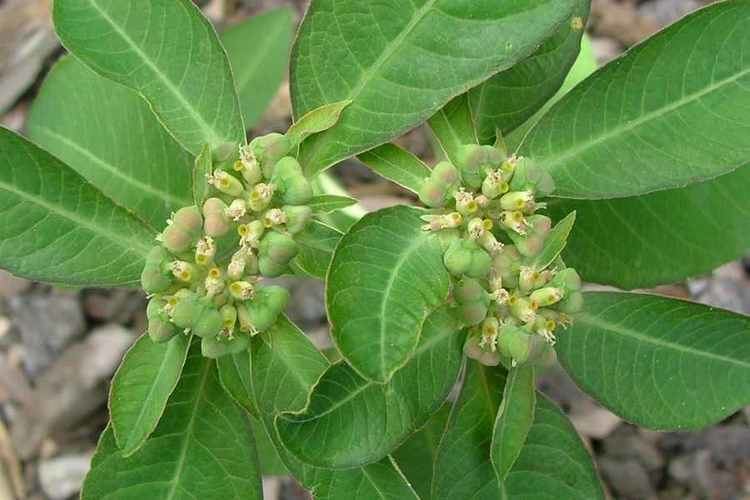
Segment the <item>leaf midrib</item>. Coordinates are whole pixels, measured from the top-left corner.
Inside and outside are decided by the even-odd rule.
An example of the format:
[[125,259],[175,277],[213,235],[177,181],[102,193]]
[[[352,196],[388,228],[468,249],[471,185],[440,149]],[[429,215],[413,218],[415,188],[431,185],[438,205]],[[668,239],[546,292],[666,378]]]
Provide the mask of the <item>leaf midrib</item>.
[[576,316],[576,322],[589,326],[631,338],[635,340],[663,348],[670,349],[688,354],[738,366],[744,369],[750,369],[750,363],[711,352],[698,350],[694,348],[671,342],[642,334],[634,330],[585,313]]
[[[95,0],[88,0],[92,6],[100,15],[122,39],[129,45],[139,58],[165,86],[168,91],[176,98],[203,132],[208,142],[216,144],[225,142],[220,135],[214,129],[190,103],[180,91],[178,87],[164,74],[159,69],[156,65],[149,57],[135,42]],[[137,92],[141,93],[140,88]]]
[[552,169],[562,163],[566,162],[593,147],[637,128],[642,125],[674,111],[703,97],[750,74],[750,67],[732,76],[718,81],[697,92],[687,94],[680,99],[668,105],[642,115],[638,118],[623,123],[604,133],[577,145],[560,154],[553,156],[548,162],[543,156],[539,161],[548,169]]

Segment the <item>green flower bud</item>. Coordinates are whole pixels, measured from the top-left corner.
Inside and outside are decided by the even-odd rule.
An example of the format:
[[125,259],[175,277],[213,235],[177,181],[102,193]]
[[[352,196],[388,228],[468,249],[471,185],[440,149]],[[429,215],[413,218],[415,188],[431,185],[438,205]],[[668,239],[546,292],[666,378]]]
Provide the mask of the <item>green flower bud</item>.
[[460,317],[466,326],[472,326],[481,323],[486,318],[488,311],[488,306],[480,302],[461,305],[459,309]]
[[237,231],[241,238],[240,245],[256,248],[260,245],[260,241],[266,230],[264,223],[258,219],[247,224],[242,224],[238,226]]
[[574,268],[567,268],[556,273],[550,283],[553,286],[559,287],[568,292],[580,291],[582,284],[580,276]]
[[496,275],[501,277],[503,286],[507,288],[512,288],[518,286],[518,275],[521,265],[521,256],[517,249],[513,246],[507,245],[503,247],[501,252],[494,256],[492,267]]
[[273,133],[253,139],[247,148],[251,151],[253,157],[261,167],[263,174],[266,178],[270,178],[275,172],[279,161],[287,155],[291,151],[292,147],[291,141],[284,135],[277,133]]
[[431,178],[426,178],[423,183],[418,194],[421,202],[428,207],[435,208],[443,207],[448,201],[450,194],[450,189],[447,185],[437,182]]
[[520,211],[525,214],[531,214],[535,211],[536,205],[534,195],[532,191],[526,190],[528,191],[515,191],[507,193],[500,198],[500,206],[503,210],[510,211]]
[[264,213],[263,218],[263,224],[267,229],[286,224],[287,221],[286,214],[284,211],[278,208],[272,208]]
[[193,324],[195,315],[199,312],[200,308],[198,304],[198,296],[192,292],[191,292],[179,298],[173,308],[172,313],[172,320],[174,324],[183,329],[190,329]]
[[[479,238],[478,241],[481,246],[492,256],[498,255],[503,249],[504,245],[496,239],[495,235],[488,229],[486,229]],[[490,219],[485,219],[485,229],[488,225],[486,222]],[[491,226],[491,220],[490,222],[490,228]]]
[[550,306],[562,300],[565,294],[563,289],[555,287],[546,287],[533,291],[529,297],[533,309]]
[[513,325],[505,325],[500,330],[498,336],[498,348],[501,354],[511,358],[515,364],[519,363],[523,363],[527,361],[530,352],[531,336],[523,330]]
[[286,227],[290,234],[296,234],[303,231],[312,217],[312,209],[307,206],[284,206],[282,209],[286,216]]
[[254,299],[238,306],[238,316],[240,323],[240,330],[254,335],[265,331],[273,325],[277,320],[279,316],[285,309],[289,299],[289,293],[285,288],[277,286],[268,286],[258,290]]
[[262,275],[270,277],[276,277],[283,273],[287,265],[297,254],[299,250],[298,246],[294,240],[288,235],[274,231],[267,234],[261,241],[259,248],[259,268]]
[[203,266],[209,265],[213,260],[216,254],[216,245],[212,237],[208,236],[200,239],[196,245],[195,260],[196,263]]
[[454,229],[460,227],[463,222],[463,216],[457,212],[453,212],[448,214],[430,214],[421,216],[421,219],[428,223],[421,228],[426,231],[440,231],[446,229]]
[[258,260],[257,256],[250,251],[245,259],[245,273],[249,275],[255,275],[259,274],[259,267]]
[[172,257],[162,246],[154,246],[146,257],[144,268],[141,274],[141,280],[142,288],[149,294],[160,293],[169,289],[173,283],[173,278],[169,267]]
[[148,332],[149,336],[154,342],[159,343],[165,342],[169,340],[177,334],[177,330],[174,325],[170,322],[168,315],[164,309],[166,302],[158,298],[152,298],[147,306]]
[[511,190],[516,191],[525,191],[530,190],[538,197],[543,197],[548,196],[554,191],[555,187],[554,181],[549,173],[544,169],[533,164],[532,161],[526,158],[520,158],[517,162],[516,168],[510,183]]
[[240,160],[236,161],[233,166],[233,169],[241,174],[244,180],[251,186],[256,184],[262,180],[262,172],[260,167],[254,157],[250,157],[243,154],[244,149],[240,148],[241,156]]
[[527,299],[516,295],[512,295],[508,302],[511,314],[522,323],[532,323],[536,318],[536,313],[531,302]]
[[210,299],[206,298],[202,298],[197,301],[193,316],[193,321],[191,329],[194,334],[202,338],[209,337],[213,337],[221,333],[223,326],[223,318],[219,311]]
[[228,288],[231,296],[237,300],[242,301],[250,300],[254,296],[255,292],[255,288],[250,282],[244,281],[236,281],[231,283]]
[[222,306],[219,311],[221,315],[223,322],[223,330],[228,333],[231,334],[234,330],[237,320],[237,309],[231,305],[227,304]]
[[233,254],[227,267],[227,275],[231,280],[240,280],[245,273],[248,256],[251,254],[248,248],[243,246],[238,251]]
[[455,276],[459,276],[466,275],[473,278],[482,278],[486,276],[492,263],[492,260],[488,253],[473,241],[463,240],[455,240],[450,245],[444,256],[444,263],[449,272]]
[[233,200],[230,204],[226,211],[227,216],[231,218],[233,221],[238,222],[241,218],[245,216],[247,212],[247,202],[243,199],[238,198]]
[[469,217],[476,213],[479,209],[479,205],[473,195],[473,194],[467,191],[462,188],[454,193],[454,197],[456,201],[456,210],[463,215]]
[[430,178],[437,182],[447,186],[455,186],[459,181],[459,172],[453,164],[447,161],[442,161],[434,167],[431,173]]
[[184,261],[173,261],[171,264],[171,270],[173,275],[179,280],[186,283],[190,283],[198,276],[197,270],[194,265]]
[[293,205],[303,205],[309,202],[313,195],[312,188],[305,176],[300,165],[297,160],[291,157],[285,157],[280,160],[276,166],[272,180],[279,194],[281,200],[284,204]]
[[453,291],[453,295],[456,301],[460,304],[469,304],[479,302],[489,306],[489,298],[487,292],[477,280],[465,277],[456,284]]
[[510,230],[509,235],[515,233],[522,236],[528,235],[529,223],[521,211],[503,211],[498,218],[501,225]]
[[509,190],[509,185],[504,176],[502,170],[492,170],[487,173],[481,187],[483,195],[489,199],[493,199],[505,193]]
[[528,217],[528,231],[523,235],[509,233],[509,235],[514,242],[516,247],[521,254],[528,257],[537,255],[541,252],[552,225],[551,219],[543,215],[533,215]]
[[197,207],[192,206],[182,208],[175,213],[171,221],[168,221],[168,226],[163,232],[161,238],[164,245],[168,250],[174,253],[178,253],[186,251],[201,236],[201,232],[203,221],[200,212]]
[[557,327],[557,322],[553,319],[549,317],[538,315],[534,323],[532,328],[534,332],[540,335],[550,344],[554,344],[555,340],[555,336],[554,333]]
[[233,197],[238,197],[244,193],[244,188],[241,182],[231,174],[223,170],[215,170],[213,174],[208,178],[208,182],[219,191]]
[[213,297],[218,295],[222,293],[225,289],[225,285],[220,268],[216,267],[212,267],[208,272],[207,276],[204,282],[204,286],[206,290],[206,297]]
[[260,183],[254,186],[248,198],[248,207],[255,212],[260,212],[266,209],[270,205],[275,189],[274,185],[270,184]]
[[204,203],[202,208],[204,219],[203,229],[206,235],[213,237],[221,237],[230,231],[230,219],[227,214],[228,208],[226,204],[220,199],[215,197],[207,199]]
[[456,164],[461,174],[464,184],[474,189],[480,188],[487,171],[499,167],[503,161],[503,156],[501,152],[492,146],[482,146],[474,144],[469,144],[460,147],[457,152],[457,160]]
[[500,362],[500,356],[498,352],[489,351],[481,347],[480,348],[481,336],[476,334],[474,335],[470,335],[465,342],[463,350],[467,357],[475,360],[485,366],[497,366]]
[[225,356],[239,353],[247,349],[249,344],[249,337],[246,335],[237,335],[229,337],[222,335],[217,336],[206,337],[201,340],[201,351],[203,356],[208,358],[215,359]]
[[562,312],[568,314],[574,314],[581,311],[583,308],[584,302],[584,298],[582,293],[578,291],[574,291],[566,296],[564,299],[557,304],[557,309]]

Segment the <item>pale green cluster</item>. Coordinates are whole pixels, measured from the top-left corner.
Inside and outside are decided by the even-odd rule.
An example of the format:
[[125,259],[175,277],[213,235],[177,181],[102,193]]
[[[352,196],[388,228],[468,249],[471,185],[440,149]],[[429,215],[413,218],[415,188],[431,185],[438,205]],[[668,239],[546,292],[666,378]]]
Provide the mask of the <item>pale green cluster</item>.
[[208,196],[201,204],[183,208],[174,213],[163,232],[157,238],[160,243],[148,255],[141,279],[143,288],[151,296],[147,311],[149,336],[156,342],[164,342],[181,332],[193,334],[201,338],[203,355],[213,358],[241,351],[247,347],[250,337],[271,328],[288,303],[288,290],[277,286],[258,287],[261,277],[275,277],[287,272],[291,261],[299,251],[294,236],[305,228],[312,215],[308,202],[312,199],[312,189],[296,159],[288,155],[292,147],[287,137],[278,133],[258,138],[239,149],[239,159],[218,164],[205,178]]
[[504,360],[512,365],[525,362],[544,350],[544,346],[554,344],[557,326],[567,326],[572,321],[569,315],[580,310],[583,301],[580,278],[574,269],[566,267],[558,256],[551,264],[540,267],[536,258],[543,252],[552,227],[552,219],[536,212],[547,207],[538,200],[551,194],[554,189],[554,182],[548,173],[525,158],[508,156],[494,146],[471,145],[460,147],[455,164],[445,161],[435,166],[419,193],[422,202],[436,211],[424,217],[426,230],[439,232],[444,245],[444,263],[453,278],[453,297],[463,323],[471,328],[464,350],[467,355],[486,365],[496,365]]

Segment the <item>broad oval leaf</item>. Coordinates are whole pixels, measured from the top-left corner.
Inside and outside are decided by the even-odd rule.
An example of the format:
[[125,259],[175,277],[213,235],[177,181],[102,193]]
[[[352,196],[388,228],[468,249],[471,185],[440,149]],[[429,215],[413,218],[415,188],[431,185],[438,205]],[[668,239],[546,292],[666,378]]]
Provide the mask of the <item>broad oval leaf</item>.
[[190,345],[190,337],[180,334],[166,343],[155,343],[146,335],[142,335],[126,354],[113,379],[109,395],[109,407],[112,431],[123,456],[129,456],[139,449],[156,427],[165,409],[168,400],[180,378]]
[[294,13],[289,7],[280,7],[249,18],[244,21],[225,30],[220,36],[222,43],[226,50],[233,72],[236,83],[240,106],[246,128],[252,128],[257,124],[281,85],[285,75],[291,46]]
[[274,415],[283,412],[300,412],[307,408],[311,392],[330,365],[326,359],[294,324],[284,316],[271,328],[254,339],[252,346],[252,382],[254,389],[254,398],[257,402],[259,411],[268,415]]
[[558,91],[579,54],[583,34],[590,7],[590,0],[577,0],[571,17],[529,57],[509,69],[494,76],[468,93],[471,110],[475,121],[480,144],[492,144],[495,140],[497,130],[506,135],[529,119]]
[[254,405],[252,400],[251,359],[251,354],[249,350],[245,350],[240,352],[220,357],[216,360],[220,383],[227,393],[246,411],[252,415],[257,416],[258,412]]
[[354,369],[367,378],[379,382],[387,382],[394,372],[405,364],[417,346],[422,325],[429,314],[445,302],[449,289],[449,276],[443,264],[443,254],[438,238],[423,229],[419,210],[402,206],[397,206],[366,215],[344,236],[336,249],[327,278],[327,309],[332,328],[332,337],[339,350]]
[[447,308],[440,308],[426,319],[419,346],[407,364],[395,373],[387,384],[381,384],[362,378],[347,364],[339,363],[330,367],[317,386],[306,411],[298,415],[277,417],[276,426],[284,446],[301,461],[320,467],[344,468],[380,461],[426,422],[431,415],[440,408],[455,383],[462,361],[463,336]]
[[501,401],[494,424],[491,443],[491,461],[498,479],[501,483],[505,481],[511,469],[521,453],[526,442],[528,434],[534,421],[534,416],[536,404],[536,393],[534,367],[530,364],[524,364],[511,369],[508,374]]
[[45,151],[5,128],[0,127],[0,221],[0,266],[15,274],[30,279],[79,286],[107,286],[130,285],[139,282],[145,256],[151,248],[155,234],[129,213],[112,202],[66,165]]
[[82,500],[129,500],[135,498],[231,500],[262,500],[261,481],[253,436],[245,416],[220,386],[214,361],[201,357],[199,348],[194,344],[185,366],[180,383],[170,399],[163,418],[151,437],[139,451],[130,457],[124,457],[117,448],[111,427],[103,434],[92,462],[92,468],[86,477],[81,495]]
[[684,186],[729,172],[746,163],[750,152],[750,60],[742,55],[750,50],[750,37],[746,37],[745,28],[750,20],[750,2],[741,0],[715,4],[692,14],[631,50],[624,56],[610,63],[572,90],[539,121],[521,148],[523,154],[534,158],[554,176],[557,187],[556,196],[589,199],[624,197]]
[[324,280],[332,259],[336,247],[343,235],[340,231],[324,223],[317,221],[311,221],[303,231],[294,236],[299,248],[299,253],[293,262],[303,271],[311,276]]
[[56,30],[65,47],[87,65],[103,76],[135,90],[147,100],[163,125],[188,151],[197,155],[206,143],[217,146],[244,141],[245,133],[233,76],[226,54],[212,25],[190,0],[56,0],[53,5],[53,17]]
[[473,362],[468,364],[463,389],[453,408],[439,447],[434,466],[432,500],[465,498],[495,500],[499,498],[541,500],[552,498],[558,500],[605,499],[590,456],[569,421],[549,400],[542,396],[538,397],[532,426],[526,440],[526,444],[503,485],[499,483],[490,460],[490,443],[493,425],[505,381],[504,370],[486,368]]
[[393,144],[385,144],[357,156],[364,164],[381,176],[415,193],[419,192],[426,178],[430,176],[431,170],[425,163],[411,153]]
[[576,268],[587,281],[615,286],[627,289],[652,287],[656,285],[675,282],[707,272],[726,262],[742,257],[750,248],[750,232],[747,227],[750,216],[750,165],[744,165],[735,171],[712,180],[679,189],[662,191],[642,196],[609,200],[554,200],[549,205],[554,218],[573,210],[577,211],[578,217],[564,254],[565,262]]
[[375,3],[352,0],[314,0],[302,24],[292,52],[291,84],[294,113],[298,117],[323,104],[346,100],[353,100],[335,127],[310,139],[302,151],[303,163],[311,174],[342,160],[388,141],[428,118],[451,99],[526,57],[570,15],[575,0],[527,0],[499,3],[495,0],[421,0],[415,3],[396,0]]
[[610,292],[586,293],[585,311],[576,317],[572,327],[560,336],[556,349],[563,365],[580,387],[620,416],[639,425],[659,430],[700,428],[717,422],[750,402],[750,319],[744,316],[685,301],[648,295]]
[[29,138],[65,162],[115,202],[130,210],[156,230],[161,229],[172,212],[192,203],[190,193],[192,159],[156,120],[147,103],[133,91],[98,75],[71,56],[66,56],[59,61],[49,73],[30,111],[27,127]]

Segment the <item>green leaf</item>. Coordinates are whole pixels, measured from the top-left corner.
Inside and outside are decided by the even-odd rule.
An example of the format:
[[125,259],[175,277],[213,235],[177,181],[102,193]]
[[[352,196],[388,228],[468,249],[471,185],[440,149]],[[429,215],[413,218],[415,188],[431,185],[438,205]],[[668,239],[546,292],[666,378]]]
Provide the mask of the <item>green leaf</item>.
[[267,475],[284,476],[291,474],[281,458],[276,446],[271,439],[266,433],[261,420],[252,416],[249,417],[255,439],[262,475]]
[[244,141],[244,128],[234,81],[228,60],[213,27],[191,0],[55,0],[53,7],[53,17],[56,30],[65,47],[84,63],[103,76],[135,90],[147,100],[163,125],[188,151],[197,155],[206,143],[214,147]]
[[337,246],[327,280],[327,306],[334,342],[345,358],[357,372],[369,379],[381,383],[389,380],[393,373],[404,365],[417,347],[422,326],[427,316],[445,302],[449,289],[449,276],[443,264],[443,254],[439,241],[434,235],[422,230],[421,211],[409,207],[399,206],[368,214],[352,227]]
[[457,152],[460,147],[467,144],[477,144],[478,140],[474,122],[469,106],[468,94],[462,94],[448,103],[429,119],[429,126],[435,135],[444,154],[453,163],[458,163]]
[[620,416],[639,425],[655,429],[695,429],[714,424],[750,402],[750,318],[725,311],[684,301],[648,295],[621,293],[586,293],[585,312],[576,316],[573,326],[560,335],[557,351],[563,365],[581,388]]
[[743,56],[750,48],[750,38],[746,37],[744,28],[750,20],[750,1],[742,0],[715,4],[692,14],[631,50],[624,56],[601,69],[570,92],[538,122],[521,149],[523,154],[534,158],[552,173],[557,185],[556,195],[563,197],[595,199],[630,196],[683,186],[727,173],[746,163],[750,152],[750,60]]
[[356,199],[347,196],[343,196],[327,194],[315,195],[307,205],[316,213],[321,214],[326,214],[349,207],[358,203]]
[[501,488],[490,460],[490,443],[493,425],[505,379],[505,371],[497,369],[489,369],[472,362],[467,365],[467,372],[461,394],[453,408],[434,463],[433,485],[431,498],[435,500],[465,498],[495,500],[499,498],[533,500],[546,500],[552,498],[558,500],[605,499],[590,457],[572,426],[560,411],[544,397],[538,397],[533,424],[527,437],[526,444]]
[[475,120],[480,142],[484,144],[493,144],[497,130],[506,135],[529,119],[558,91],[575,61],[580,49],[584,28],[590,7],[590,0],[577,0],[571,17],[529,57],[507,70],[498,74],[469,92],[470,107]]
[[294,146],[298,146],[311,135],[322,132],[331,128],[336,124],[345,108],[352,103],[349,99],[344,101],[323,105],[318,108],[311,110],[294,123],[289,129],[286,135]]
[[92,460],[92,468],[85,480],[81,496],[82,500],[127,500],[136,498],[163,499],[249,500],[262,498],[261,481],[253,436],[244,415],[220,386],[214,362],[201,356],[196,342],[187,360],[180,383],[170,399],[163,418],[151,437],[137,453],[125,458],[117,448],[112,430],[108,428],[100,440],[96,453]]
[[285,75],[291,44],[294,12],[289,7],[280,7],[249,18],[238,24],[230,27],[220,35],[232,68],[239,98],[240,107],[246,128],[252,128],[257,124],[281,85]]
[[534,257],[531,264],[537,269],[543,269],[550,265],[560,254],[566,246],[569,235],[574,226],[576,219],[576,213],[574,210],[558,222],[548,235],[541,253]]
[[652,287],[656,285],[676,282],[711,271],[723,263],[742,257],[750,247],[750,233],[747,229],[747,222],[750,218],[750,198],[747,194],[750,186],[750,165],[745,165],[733,172],[715,179],[680,189],[662,191],[642,196],[609,200],[555,200],[550,205],[551,216],[555,217],[573,210],[579,215],[564,255],[565,261],[577,269],[587,281],[611,285],[627,289]]
[[146,102],[133,91],[99,76],[73,57],[65,56],[55,65],[47,77],[30,111],[27,127],[29,138],[66,163],[116,203],[130,211],[157,230],[162,228],[172,212],[191,204],[190,191],[190,166],[193,160],[158,123]]
[[438,446],[450,413],[450,405],[446,404],[437,411],[419,431],[415,433],[401,446],[397,449],[393,456],[398,465],[420,498],[425,499],[430,499],[432,475],[432,465],[437,455]]
[[209,145],[205,145],[195,160],[192,173],[192,183],[193,201],[196,206],[202,207],[204,202],[207,198],[209,193],[209,188],[207,180],[207,176],[213,172],[213,162],[211,149]]
[[123,209],[116,205],[67,166],[48,153],[7,129],[0,127],[0,221],[0,266],[17,275],[30,279],[79,286],[117,286],[138,283],[146,254],[154,241],[154,233]]
[[258,410],[254,407],[251,396],[252,392],[251,367],[251,355],[248,349],[241,352],[220,357],[216,361],[220,382],[224,389],[235,401],[239,405],[252,415],[258,415]]
[[310,393],[329,365],[325,359],[301,332],[286,320],[276,330],[261,334],[260,340],[254,340],[252,352],[252,396],[254,404],[261,411],[259,421],[267,439],[273,444],[283,463],[296,478],[308,489],[313,491],[316,500],[338,500],[344,498],[368,498],[390,500],[417,498],[406,480],[389,457],[376,464],[339,471],[317,468],[304,464],[288,453],[280,442],[274,429],[273,418],[281,412],[298,412],[306,407]]
[[303,231],[294,236],[299,248],[299,252],[294,261],[303,271],[313,277],[325,280],[328,269],[332,259],[335,248],[343,236],[341,232],[319,221],[311,221]]
[[254,397],[258,404],[259,411],[269,416],[284,412],[294,413],[303,411],[307,408],[311,392],[330,365],[326,359],[294,324],[283,316],[271,329],[259,335],[253,340],[252,375],[252,382],[254,389]]
[[462,361],[463,335],[458,334],[459,328],[446,306],[429,316],[425,322],[419,346],[407,364],[393,375],[389,383],[381,384],[362,378],[346,363],[333,364],[321,379],[312,395],[309,407],[304,413],[291,416],[283,415],[276,419],[276,428],[285,447],[301,461],[320,467],[333,468],[344,468],[376,462],[385,457],[428,420],[430,416],[440,408],[455,383]]
[[533,365],[525,364],[511,369],[508,374],[503,393],[503,399],[497,412],[492,435],[491,448],[491,461],[498,479],[501,483],[505,481],[511,469],[521,453],[534,420],[534,415],[536,403],[536,394],[534,370]]
[[[348,207],[328,214],[322,215],[320,219],[340,231],[347,232],[349,228],[363,216],[368,212],[358,203]],[[327,195],[342,196],[349,194],[343,186],[331,176],[329,172],[323,172],[311,180],[315,194]]]
[[371,169],[383,177],[415,193],[419,192],[425,179],[430,176],[431,171],[429,167],[418,158],[409,152],[393,144],[385,144],[359,155],[358,158]]
[[146,335],[142,335],[126,354],[113,379],[109,395],[109,406],[112,430],[123,457],[127,457],[139,449],[156,427],[165,409],[168,400],[179,381],[188,352],[191,337],[180,335],[165,343],[155,343]]
[[499,4],[494,0],[423,0],[415,3],[392,0],[374,5],[353,0],[316,0],[311,3],[292,51],[291,89],[294,113],[298,117],[323,104],[346,100],[353,100],[336,126],[310,139],[302,149],[301,158],[309,173],[319,172],[341,160],[389,141],[428,118],[454,97],[467,91],[492,75],[510,67],[528,55],[570,15],[576,0],[524,0]]

